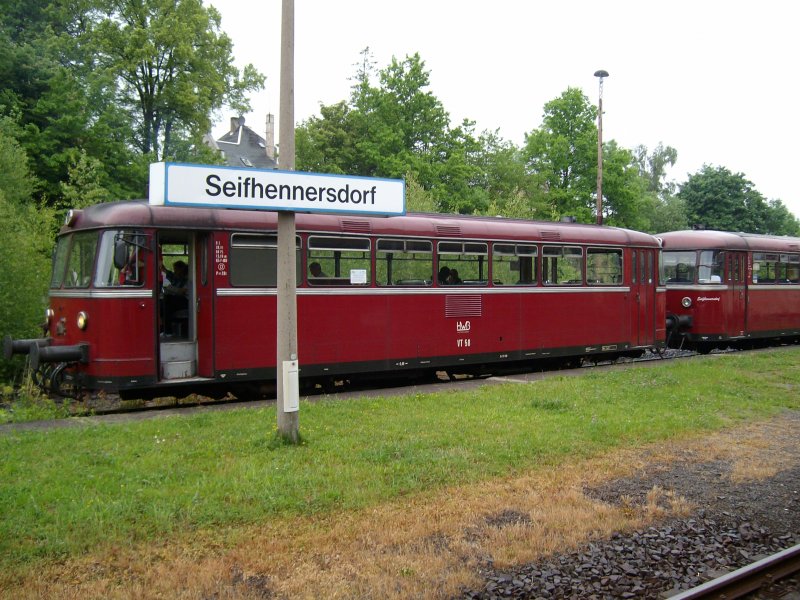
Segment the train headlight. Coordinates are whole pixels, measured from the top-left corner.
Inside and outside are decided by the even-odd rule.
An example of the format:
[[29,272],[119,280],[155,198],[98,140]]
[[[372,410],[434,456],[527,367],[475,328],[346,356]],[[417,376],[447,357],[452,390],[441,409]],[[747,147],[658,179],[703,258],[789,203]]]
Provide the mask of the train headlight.
[[689,309],[692,305],[692,301],[690,297],[683,297],[681,301],[681,305],[685,308]]
[[84,311],[80,311],[77,316],[77,325],[80,330],[85,330],[88,324],[88,315]]
[[47,308],[45,311],[45,318],[48,320],[54,317],[55,315],[55,311],[51,308]]

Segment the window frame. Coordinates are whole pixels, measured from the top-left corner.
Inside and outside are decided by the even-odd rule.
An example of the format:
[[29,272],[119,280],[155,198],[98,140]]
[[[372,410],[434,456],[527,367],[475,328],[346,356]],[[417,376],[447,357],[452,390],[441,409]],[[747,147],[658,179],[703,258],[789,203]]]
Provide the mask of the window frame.
[[[432,286],[434,278],[433,241],[429,239],[405,238],[391,238],[383,237],[375,240],[374,260],[375,264],[375,284],[379,287],[406,287],[410,286],[427,287]],[[404,254],[412,256],[429,254],[429,262],[430,272],[423,279],[413,278],[396,279],[393,272],[394,268],[395,254]],[[385,260],[386,266],[386,282],[382,281],[378,274]],[[415,244],[428,246],[428,249],[418,248],[410,248]],[[395,248],[384,248],[380,246],[394,244]],[[415,257],[401,260],[416,261]],[[386,259],[383,255],[390,257]],[[419,263],[426,262],[420,260]]]
[[[318,234],[312,234],[307,237],[305,255],[306,259],[305,282],[310,287],[333,286],[343,286],[370,287],[374,281],[373,272],[374,257],[372,239],[368,237],[354,236],[345,236]],[[333,275],[327,273],[322,277],[311,277],[308,271],[309,266],[314,262],[318,263],[322,260],[325,264],[320,266],[324,272],[329,263],[333,268]],[[366,261],[366,269],[349,269],[349,277],[341,276],[342,260],[347,261],[354,261],[359,260]],[[353,282],[353,273],[357,271],[364,271],[366,276],[366,282]],[[333,256],[312,256],[313,251],[328,252],[334,252]],[[362,256],[342,257],[342,252],[361,252]],[[321,240],[330,241],[335,239],[338,243],[319,244]],[[360,243],[361,248],[357,247]]]

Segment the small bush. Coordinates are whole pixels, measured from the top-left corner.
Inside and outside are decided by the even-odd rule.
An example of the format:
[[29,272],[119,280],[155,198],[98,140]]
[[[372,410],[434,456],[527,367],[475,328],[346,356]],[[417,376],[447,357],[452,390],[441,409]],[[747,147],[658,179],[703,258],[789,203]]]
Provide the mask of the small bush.
[[21,385],[16,388],[7,384],[0,387],[0,423],[21,422],[56,419],[69,416],[69,411],[66,405],[58,403],[47,396],[37,387],[29,371],[25,371]]

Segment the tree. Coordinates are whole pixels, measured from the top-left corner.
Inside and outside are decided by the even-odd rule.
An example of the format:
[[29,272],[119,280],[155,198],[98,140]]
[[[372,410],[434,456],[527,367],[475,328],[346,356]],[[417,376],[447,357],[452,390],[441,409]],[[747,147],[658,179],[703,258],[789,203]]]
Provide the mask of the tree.
[[649,224],[645,212],[642,210],[647,198],[647,183],[641,176],[633,158],[633,153],[626,149],[620,148],[614,140],[610,140],[604,147],[603,187],[604,197],[602,208],[604,215],[603,222],[606,224],[640,230],[648,229]]
[[646,184],[645,197],[641,205],[640,215],[645,223],[642,229],[652,233],[680,230],[688,228],[688,221],[685,202],[679,198],[675,196],[676,183],[666,180],[667,169],[676,163],[678,155],[677,150],[669,146],[665,146],[660,142],[650,155],[646,146],[640,145],[633,149],[634,162],[638,169],[641,178]]
[[732,173],[728,168],[705,165],[700,171],[690,176],[687,182],[682,185],[678,195],[686,204],[687,215],[691,224],[724,231],[737,231],[766,234],[797,233],[798,222],[778,199],[768,203],[763,196],[742,173]]
[[483,153],[482,141],[474,135],[474,123],[466,120],[456,127],[451,128],[448,114],[438,99],[426,89],[429,85],[429,73],[419,55],[408,56],[402,61],[394,58],[386,68],[377,73],[378,85],[373,85],[373,64],[368,48],[362,52],[349,101],[321,107],[319,117],[311,117],[298,128],[296,138],[299,170],[398,178],[408,176],[436,201],[439,211],[466,213],[481,211],[488,205],[486,192],[482,185],[481,161]]
[[672,167],[676,163],[678,155],[677,150],[669,146],[665,146],[660,142],[650,155],[646,146],[642,145],[637,146],[633,151],[634,160],[639,170],[640,174],[648,183],[647,190],[661,195],[674,193],[674,183],[666,181],[666,172],[668,167]]
[[[31,201],[36,182],[27,169],[27,157],[13,135],[14,125],[7,119],[0,119],[0,254],[7,259],[0,261],[0,333],[17,338],[28,338],[37,336],[37,325],[43,321],[52,245],[52,211],[43,207],[38,207]],[[7,361],[0,357],[0,377],[8,378],[19,372],[23,365],[21,360]]]
[[337,174],[362,173],[356,170],[359,163],[356,128],[353,111],[345,101],[334,104],[320,106],[320,117],[313,116],[299,126],[296,131],[296,149],[298,170]]
[[526,135],[524,147],[522,151],[526,166],[537,187],[536,197],[548,206],[551,216],[556,219],[562,216],[576,216],[579,221],[591,222],[594,205],[593,192],[596,186],[597,142],[597,130],[595,126],[596,109],[579,89],[569,88],[559,97],[545,104],[542,126]]
[[131,122],[135,123],[134,142],[138,152],[147,155],[152,154],[158,160],[173,157],[174,139],[201,135],[210,129],[212,113],[226,104],[243,112],[249,108],[245,93],[263,87],[264,77],[248,64],[241,73],[233,64],[231,39],[220,31],[221,16],[214,7],[204,7],[201,0],[99,0],[98,11],[90,14],[94,17],[85,43],[95,51],[98,68],[116,79],[116,101],[128,112]]

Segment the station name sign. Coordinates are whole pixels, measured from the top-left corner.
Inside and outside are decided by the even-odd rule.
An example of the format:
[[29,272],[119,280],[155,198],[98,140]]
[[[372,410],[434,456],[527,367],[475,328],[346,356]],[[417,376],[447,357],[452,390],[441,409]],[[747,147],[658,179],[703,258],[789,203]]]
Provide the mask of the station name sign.
[[160,162],[150,164],[149,204],[153,205],[268,210],[273,211],[354,213],[380,216],[405,215],[405,184],[403,180],[261,169]]

